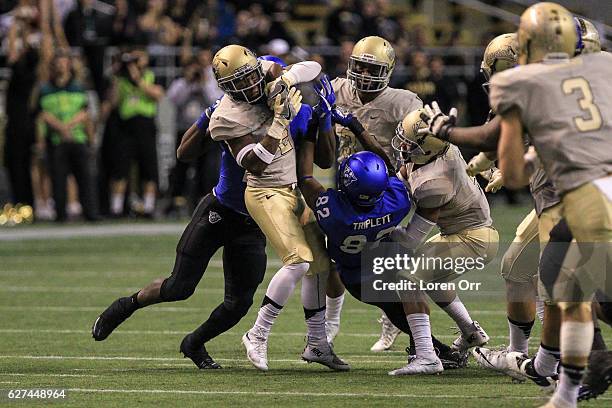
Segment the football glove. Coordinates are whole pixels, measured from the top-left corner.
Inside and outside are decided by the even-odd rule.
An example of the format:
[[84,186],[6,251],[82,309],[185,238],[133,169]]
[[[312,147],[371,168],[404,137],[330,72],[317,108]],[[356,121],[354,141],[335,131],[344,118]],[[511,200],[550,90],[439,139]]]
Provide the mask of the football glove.
[[361,135],[365,129],[356,117],[350,113],[342,111],[342,110],[336,107],[331,110],[332,118],[332,122],[348,128],[355,135]]
[[319,117],[326,117],[331,114],[332,107],[335,105],[336,97],[332,86],[327,75],[323,75],[320,79],[320,84],[315,84],[315,90],[319,97],[319,102],[317,106],[316,111]]
[[472,158],[468,163],[466,169],[467,174],[472,177],[479,173],[483,172],[492,168],[494,164],[494,161],[489,160],[485,154],[482,152]]
[[435,100],[431,106],[427,105],[423,106],[425,111],[421,114],[421,118],[425,123],[427,127],[418,130],[416,134],[423,135],[431,135],[441,140],[448,141],[450,129],[455,126],[457,115],[457,109],[452,107],[448,115],[444,114],[440,109],[438,104]]
[[503,186],[503,180],[501,172],[499,169],[490,169],[489,172],[489,177],[487,186],[485,188],[485,192],[495,193],[500,190]]
[[280,140],[285,137],[285,131],[293,118],[297,115],[301,107],[301,102],[302,96],[300,91],[293,87],[288,92],[286,97],[279,93],[272,102],[272,109],[274,113],[274,119],[267,133],[270,137]]

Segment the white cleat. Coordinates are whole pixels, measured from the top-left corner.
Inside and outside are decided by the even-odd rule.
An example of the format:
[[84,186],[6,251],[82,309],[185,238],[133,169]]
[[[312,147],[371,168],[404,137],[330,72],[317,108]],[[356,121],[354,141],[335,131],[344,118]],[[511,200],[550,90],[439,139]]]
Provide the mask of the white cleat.
[[477,321],[473,321],[472,325],[474,330],[468,333],[463,333],[452,343],[451,349],[463,351],[473,347],[477,347],[485,345],[489,340],[490,338],[487,333],[483,330]]
[[336,371],[346,371],[350,370],[350,365],[338,357],[334,352],[330,344],[325,341],[321,342],[314,342],[308,341],[304,350],[301,356],[301,358],[309,363],[318,363],[328,367],[329,368]]
[[388,375],[394,376],[413,375],[429,375],[438,374],[444,371],[442,363],[438,357],[427,359],[422,357],[410,356],[407,365],[401,368],[388,372]]
[[500,349],[491,349],[476,347],[472,352],[479,366],[502,373],[511,377],[515,380],[523,382],[527,379],[525,376],[520,373],[515,358],[524,355],[519,352],[512,352],[504,347]]
[[247,357],[252,364],[258,369],[264,371],[268,371],[267,346],[267,339],[260,333],[254,333],[252,329],[242,336],[242,342],[246,349],[247,353]]
[[339,332],[339,324],[333,323],[328,322],[330,321],[326,321],[325,325],[327,341],[329,344],[333,344],[333,342],[335,338]]
[[395,340],[401,332],[388,318],[384,313],[378,321],[378,322],[382,324],[382,328],[381,335],[378,341],[372,346],[370,350],[374,352],[380,352],[388,350],[391,348]]

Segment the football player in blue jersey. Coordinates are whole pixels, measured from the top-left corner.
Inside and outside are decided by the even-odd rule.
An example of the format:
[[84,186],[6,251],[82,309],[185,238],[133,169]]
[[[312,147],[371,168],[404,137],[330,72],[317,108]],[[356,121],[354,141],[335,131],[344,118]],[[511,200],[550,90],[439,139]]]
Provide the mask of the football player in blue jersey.
[[[428,306],[423,294],[418,291],[410,291],[411,299],[403,302],[399,296],[392,302],[375,301],[362,299],[362,285],[376,275],[361,272],[361,253],[367,244],[386,240],[410,211],[411,205],[409,195],[402,181],[396,176],[389,176],[385,162],[380,156],[368,151],[358,152],[345,159],[339,167],[337,189],[326,189],[313,177],[314,139],[310,134],[303,141],[300,149],[298,167],[299,185],[306,202],[315,213],[319,225],[327,236],[328,251],[339,272],[342,282],[351,295],[359,300],[381,308],[393,323],[404,332],[410,335],[415,344],[416,356],[411,356],[408,365],[400,369],[391,371],[390,375],[434,374],[443,371],[443,365],[438,355],[452,355],[450,348],[431,336]],[[418,240],[423,238],[411,231],[407,234]],[[451,356],[448,363],[456,365],[457,356]],[[414,222],[412,228],[418,229],[418,222]]]

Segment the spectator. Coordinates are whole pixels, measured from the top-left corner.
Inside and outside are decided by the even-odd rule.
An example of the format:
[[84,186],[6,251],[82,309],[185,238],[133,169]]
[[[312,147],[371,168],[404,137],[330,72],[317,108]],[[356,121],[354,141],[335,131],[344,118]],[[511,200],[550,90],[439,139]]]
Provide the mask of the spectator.
[[146,12],[138,18],[137,23],[138,30],[136,36],[136,44],[161,45],[173,46],[177,44],[182,33],[181,28],[173,22],[171,18],[165,15],[167,6],[166,0],[148,0]]
[[430,104],[435,98],[436,90],[436,86],[431,76],[431,72],[428,66],[428,56],[422,51],[416,50],[418,51],[413,52],[411,58],[411,71],[404,87],[417,94],[424,104]]
[[52,80],[44,84],[41,88],[39,102],[41,111],[40,118],[47,128],[47,139],[50,144],[51,172],[57,222],[66,222],[66,202],[67,180],[69,173],[73,174],[77,182],[80,202],[82,206],[83,213],[88,220],[96,220],[97,216],[94,204],[89,168],[89,154],[87,146],[91,144],[94,132],[87,110],[87,95],[72,71],[72,62],[69,55],[60,53],[53,59],[51,75]]
[[438,56],[432,58],[430,64],[431,78],[435,86],[435,91],[434,100],[438,101],[441,108],[444,112],[448,112],[451,107],[455,107],[459,98],[458,90],[457,88],[456,79],[450,77],[444,74],[444,70],[445,66],[442,58]]
[[110,42],[112,34],[113,20],[112,9],[106,6],[101,6],[93,0],[79,0],[75,9],[68,14],[65,21],[64,28],[68,42],[73,47],[81,47],[89,68],[95,89],[99,97],[103,95],[104,80],[104,76],[103,72],[105,48]]
[[[53,38],[48,21],[49,16],[47,12],[41,14],[32,1],[20,0],[13,13],[13,20],[8,32],[8,44],[7,63],[11,71],[11,75],[6,94],[6,108],[7,122],[5,130],[4,163],[7,169],[12,192],[12,202],[33,205],[32,183],[30,170],[31,166],[31,150],[35,139],[35,135],[33,107],[31,101],[33,89],[37,80],[39,61],[44,69],[50,60],[53,47]],[[41,42],[46,43],[41,48]]]
[[362,37],[363,22],[362,18],[357,12],[358,8],[355,0],[342,0],[341,5],[332,11],[328,16],[326,22],[327,31],[326,32],[327,38],[334,44],[341,44],[341,42],[347,40],[354,41]]
[[[176,106],[177,120],[176,148],[180,143],[183,135],[195,122],[201,114],[203,106],[208,106],[207,88],[206,79],[198,60],[194,58],[183,68],[184,76],[173,81],[168,90],[168,98]],[[220,149],[210,139],[206,139],[204,153],[196,165],[196,184],[190,202],[190,207],[194,208],[196,204],[203,195],[211,191],[218,178],[220,159]],[[190,166],[185,163],[177,161],[170,174],[170,189],[172,201],[166,212],[171,213],[183,213],[187,203],[186,196],[186,190],[187,172]]]
[[113,155],[116,161],[111,172],[111,215],[118,216],[122,214],[124,205],[128,178],[132,161],[137,159],[140,171],[140,177],[143,184],[143,206],[144,216],[153,217],[157,191],[157,165],[156,128],[155,120],[158,102],[164,95],[163,87],[155,84],[155,77],[153,73],[148,67],[148,55],[143,51],[123,52],[117,74],[111,106],[116,104],[121,122],[121,138]]

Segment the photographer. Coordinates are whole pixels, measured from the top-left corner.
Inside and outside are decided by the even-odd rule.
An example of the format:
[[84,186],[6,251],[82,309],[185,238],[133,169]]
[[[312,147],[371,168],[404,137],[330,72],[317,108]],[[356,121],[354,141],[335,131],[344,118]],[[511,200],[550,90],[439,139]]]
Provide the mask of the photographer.
[[[40,119],[46,128],[47,141],[49,146],[53,192],[56,210],[56,222],[66,222],[66,201],[67,179],[69,174],[73,174],[77,182],[80,202],[87,220],[94,221],[98,219],[93,198],[88,158],[90,157],[88,146],[93,142],[93,126],[87,110],[87,94],[75,77],[71,57],[66,53],[58,52],[51,65],[51,76],[52,80],[42,85],[40,90],[39,105],[41,110]],[[44,150],[41,145],[37,150]],[[41,139],[38,144],[43,145]]]
[[148,56],[144,50],[137,50],[122,53],[115,80],[110,105],[117,107],[119,113],[121,134],[113,155],[115,162],[111,171],[111,214],[115,216],[122,215],[128,179],[131,165],[135,159],[138,163],[144,204],[143,211],[145,216],[152,217],[154,212],[157,189],[157,169],[156,127],[155,120],[158,102],[164,95],[163,87],[155,84],[155,78],[153,73],[148,67]]
[[[200,116],[202,106],[210,105],[207,85],[202,67],[196,58],[192,58],[183,66],[183,76],[174,80],[168,90],[168,98],[174,105],[176,109],[176,148],[180,143],[183,135]],[[193,208],[201,196],[211,190],[218,177],[220,158],[220,150],[210,139],[206,139],[204,153],[195,165],[197,182],[190,197],[190,207]],[[170,174],[170,189],[172,201],[166,212],[170,213],[181,212],[187,203],[185,196],[185,188],[189,164],[177,161]]]

